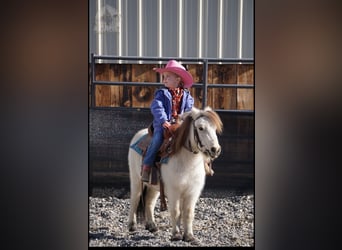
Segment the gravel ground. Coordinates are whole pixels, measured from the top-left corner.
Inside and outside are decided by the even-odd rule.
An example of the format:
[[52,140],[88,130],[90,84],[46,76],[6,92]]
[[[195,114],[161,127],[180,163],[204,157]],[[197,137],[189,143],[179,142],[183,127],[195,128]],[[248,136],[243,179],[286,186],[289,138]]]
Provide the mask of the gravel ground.
[[[171,225],[168,211],[160,212],[159,208],[160,204],[158,199],[155,211],[155,219],[159,230],[154,233],[145,230],[144,225],[138,223],[138,230],[134,232],[129,232],[127,226],[128,222],[129,204],[129,191],[124,189],[98,188],[93,190],[92,194],[89,198],[89,246],[118,246],[122,247],[139,246],[192,246],[191,243],[180,241],[170,241],[171,235]],[[200,246],[224,246],[228,247],[245,246],[254,246],[254,194],[233,194],[235,193],[219,190],[208,190],[204,189],[200,198],[196,205],[195,214],[193,225],[194,236],[200,241]]]

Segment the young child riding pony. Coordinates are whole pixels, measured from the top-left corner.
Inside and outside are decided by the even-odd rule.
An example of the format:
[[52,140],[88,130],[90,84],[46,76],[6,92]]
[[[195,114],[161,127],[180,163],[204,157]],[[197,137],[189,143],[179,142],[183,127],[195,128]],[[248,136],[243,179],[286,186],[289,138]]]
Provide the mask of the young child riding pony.
[[162,81],[164,86],[156,91],[151,106],[151,112],[153,116],[153,136],[143,161],[142,172],[142,182],[149,182],[149,176],[158,151],[162,144],[163,140],[164,129],[168,128],[177,121],[178,115],[191,110],[195,102],[188,89],[192,86],[193,82],[192,75],[178,62],[174,60],[170,60],[167,64],[165,68],[154,68],[154,70],[162,75]]

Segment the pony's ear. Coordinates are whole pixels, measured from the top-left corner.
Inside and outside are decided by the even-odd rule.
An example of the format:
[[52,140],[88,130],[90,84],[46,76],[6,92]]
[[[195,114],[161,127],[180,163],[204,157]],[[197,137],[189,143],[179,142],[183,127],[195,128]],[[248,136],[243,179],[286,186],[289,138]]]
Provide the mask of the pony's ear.
[[204,109],[204,111],[212,111],[212,108],[210,106],[206,106]]
[[201,112],[201,110],[197,108],[193,107],[192,108],[191,113],[191,117],[195,120],[200,116]]
[[[201,114],[203,112],[199,109],[195,107],[191,107],[193,108],[189,111],[185,112],[181,115],[180,114],[180,118],[183,122],[186,118],[190,117],[194,120],[196,120]],[[211,110],[210,106],[209,109]]]
[[188,117],[191,116],[191,111],[186,111],[188,112],[185,112],[179,116],[180,120],[183,121]]

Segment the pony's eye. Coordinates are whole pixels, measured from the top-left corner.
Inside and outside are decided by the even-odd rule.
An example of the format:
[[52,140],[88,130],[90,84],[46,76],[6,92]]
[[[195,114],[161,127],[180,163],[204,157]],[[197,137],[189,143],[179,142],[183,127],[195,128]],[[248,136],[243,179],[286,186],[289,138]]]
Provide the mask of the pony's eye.
[[205,129],[203,127],[199,127],[199,130],[202,131]]

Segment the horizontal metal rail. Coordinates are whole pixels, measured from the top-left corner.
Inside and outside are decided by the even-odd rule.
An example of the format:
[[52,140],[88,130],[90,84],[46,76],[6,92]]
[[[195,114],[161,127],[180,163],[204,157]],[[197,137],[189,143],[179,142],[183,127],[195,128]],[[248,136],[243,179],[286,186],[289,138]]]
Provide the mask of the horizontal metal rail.
[[92,53],[92,61],[99,59],[107,60],[128,61],[157,61],[159,62],[164,61],[175,60],[183,62],[202,62],[202,63],[206,62],[211,63],[215,62],[230,63],[234,64],[238,63],[245,64],[254,64],[254,59],[250,58],[243,58],[239,59],[235,58],[203,58],[181,57],[144,57],[122,56],[112,56],[100,55],[96,55]]
[[[129,82],[109,81],[94,81],[93,84],[104,85],[119,85],[138,86],[155,86],[157,87],[164,86],[164,84],[153,82]],[[207,88],[254,88],[254,85],[250,84],[208,84]],[[204,83],[195,83],[191,86],[194,87],[202,88],[202,87]]]
[[[202,88],[203,94],[202,107],[204,108],[207,104],[207,94],[208,88],[254,88],[254,84],[208,84],[207,77],[208,68],[208,64],[215,62],[221,64],[221,63],[240,64],[254,64],[254,59],[245,59],[227,58],[223,59],[213,58],[195,58],[159,57],[146,57],[114,56],[96,55],[92,53],[91,56],[91,107],[94,108],[95,106],[95,85],[132,86],[153,86],[160,87],[165,85],[161,83],[151,82],[130,82],[108,81],[96,81],[95,76],[95,64],[97,60],[104,60],[117,61],[121,64],[124,61],[134,61],[138,62],[147,61],[156,61],[160,62],[172,60],[175,60],[183,62],[195,62],[202,63],[204,68],[203,71],[203,83],[195,83],[191,86],[197,88]],[[214,109],[217,111],[224,112],[243,113],[254,114],[254,110],[236,110]]]

